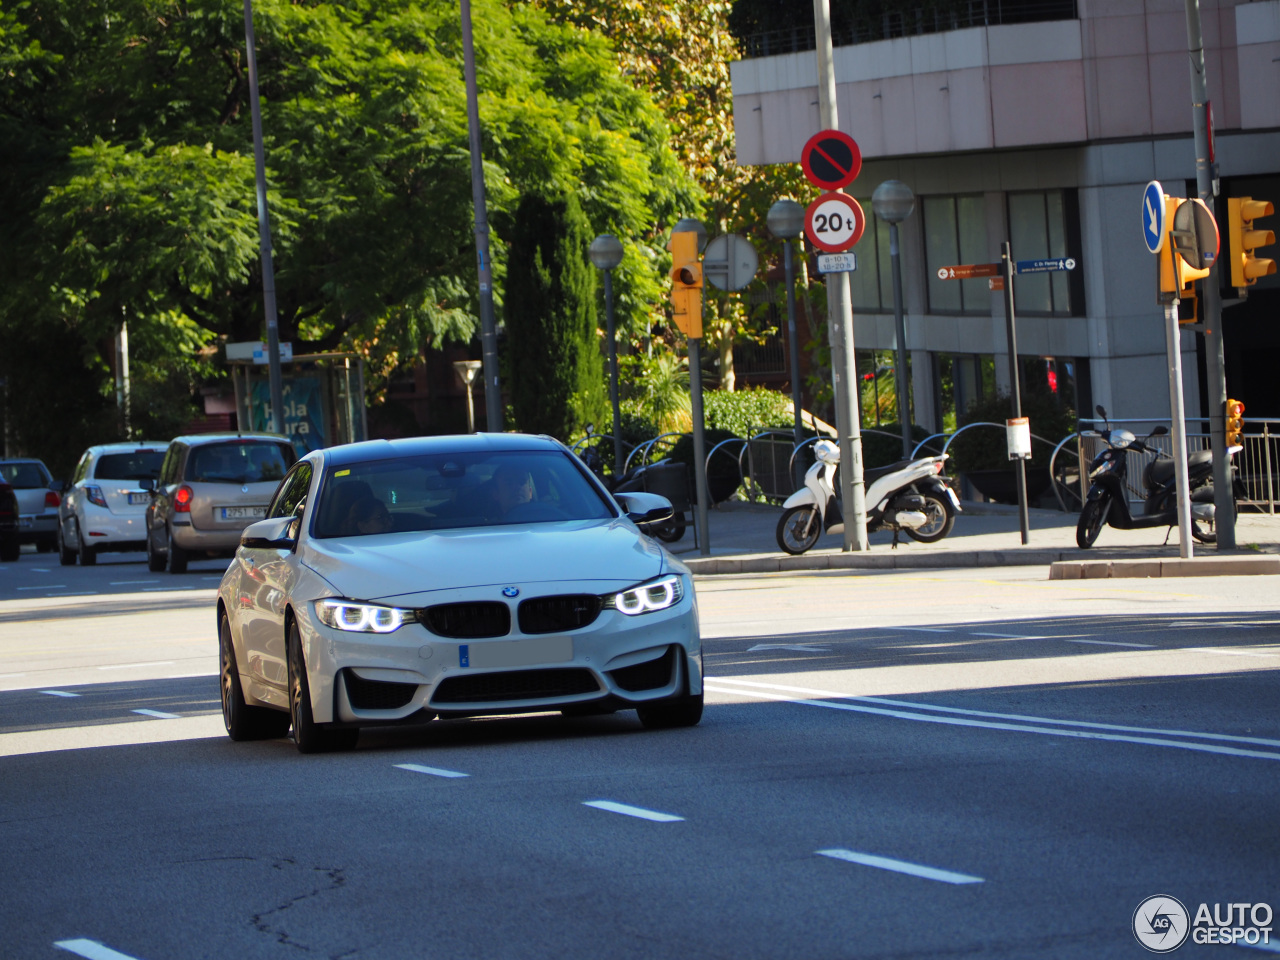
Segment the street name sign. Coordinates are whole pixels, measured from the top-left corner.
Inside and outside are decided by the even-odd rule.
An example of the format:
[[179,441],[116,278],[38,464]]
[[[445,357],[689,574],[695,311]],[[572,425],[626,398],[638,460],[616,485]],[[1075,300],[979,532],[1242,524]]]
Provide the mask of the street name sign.
[[1141,216],[1144,239],[1149,251],[1154,254],[1160,252],[1164,242],[1166,213],[1163,187],[1159,181],[1153,180],[1146,186],[1143,196]]
[[823,274],[846,272],[854,272],[857,268],[856,254],[851,253],[819,254],[817,260],[818,271]]
[[845,252],[859,241],[865,228],[865,215],[859,203],[854,199],[842,193],[824,193],[806,209],[805,233],[812,244],[820,250],[830,253]]
[[1015,273],[1023,274],[1059,271],[1070,271],[1076,269],[1077,263],[1073,258],[1055,258],[1051,259],[1020,260],[1015,262]]
[[816,186],[827,191],[837,190],[852,183],[860,172],[862,161],[860,150],[853,138],[839,130],[823,130],[811,137],[802,149],[801,160],[803,171],[808,180]]
[[995,263],[988,264],[972,264],[945,266],[938,269],[937,275],[940,280],[965,279],[999,276],[1001,264]]

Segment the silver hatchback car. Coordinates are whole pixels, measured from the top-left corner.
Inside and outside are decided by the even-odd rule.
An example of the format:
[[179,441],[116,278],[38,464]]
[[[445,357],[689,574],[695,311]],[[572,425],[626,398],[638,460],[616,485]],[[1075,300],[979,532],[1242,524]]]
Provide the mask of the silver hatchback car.
[[183,573],[191,557],[231,557],[239,544],[241,531],[249,524],[266,516],[266,509],[281,480],[297,458],[292,444],[285,438],[270,434],[218,433],[175,437],[170,443],[157,482],[143,480],[139,485],[152,494],[146,513],[146,549],[150,571]]

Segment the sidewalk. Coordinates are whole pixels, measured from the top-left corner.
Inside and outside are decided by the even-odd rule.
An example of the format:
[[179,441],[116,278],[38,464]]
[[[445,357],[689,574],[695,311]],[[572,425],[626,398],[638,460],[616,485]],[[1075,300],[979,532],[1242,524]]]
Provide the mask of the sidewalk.
[[698,575],[840,569],[905,569],[1023,565],[1051,565],[1052,579],[1139,576],[1236,575],[1251,573],[1280,573],[1280,516],[1240,514],[1236,526],[1237,551],[1221,554],[1214,545],[1194,544],[1194,560],[1180,561],[1176,527],[1165,542],[1167,528],[1127,531],[1104,527],[1093,549],[1081,551],[1075,543],[1076,514],[1031,509],[1029,544],[1021,543],[1017,508],[998,504],[964,502],[951,535],[936,544],[922,544],[903,536],[897,549],[891,547],[893,534],[884,530],[870,535],[870,551],[843,553],[843,535],[824,535],[813,549],[797,557],[780,551],[774,534],[782,508],[769,505],[727,502],[709,511],[711,555],[704,558],[694,545],[692,526],[681,541],[666,546]]

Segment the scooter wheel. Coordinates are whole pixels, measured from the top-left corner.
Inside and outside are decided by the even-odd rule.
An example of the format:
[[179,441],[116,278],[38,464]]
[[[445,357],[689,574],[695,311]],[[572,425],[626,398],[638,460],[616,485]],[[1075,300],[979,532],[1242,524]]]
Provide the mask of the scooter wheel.
[[802,554],[815,545],[822,532],[822,523],[814,505],[803,505],[787,509],[780,518],[776,532],[776,539],[781,549],[792,555]]
[[1077,544],[1082,549],[1088,549],[1093,545],[1106,521],[1106,517],[1109,511],[1110,501],[1098,500],[1087,500],[1084,505],[1078,521],[1076,534]]
[[1201,543],[1208,544],[1216,543],[1216,527],[1214,521],[1204,521],[1192,519],[1191,524],[1191,531],[1193,539]]
[[952,530],[955,523],[955,511],[949,500],[928,494],[924,494],[925,512],[928,519],[925,525],[917,529],[906,529],[905,531],[910,538],[922,543],[933,543],[943,540]]

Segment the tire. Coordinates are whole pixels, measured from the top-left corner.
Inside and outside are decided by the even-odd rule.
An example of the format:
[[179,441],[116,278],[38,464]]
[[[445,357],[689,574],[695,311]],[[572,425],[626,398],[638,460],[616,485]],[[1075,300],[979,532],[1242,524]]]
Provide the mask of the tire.
[[11,562],[16,562],[20,559],[21,549],[21,545],[16,536],[8,538],[0,539],[0,561],[8,563]]
[[167,535],[167,547],[166,558],[168,571],[172,574],[181,574],[187,572],[189,554],[174,542],[171,531]]
[[699,723],[703,712],[704,698],[702,694],[684,696],[654,703],[636,708],[641,723],[647,729],[664,729],[693,726]]
[[935,543],[947,537],[954,528],[955,520],[954,507],[948,498],[940,498],[932,494],[922,494],[926,504],[924,510],[929,520],[920,529],[906,529],[906,533],[910,538],[922,543]]
[[155,549],[154,540],[149,530],[147,534],[146,545],[147,564],[150,572],[157,573],[164,571],[166,567],[166,558],[162,555],[156,553]]
[[655,526],[652,535],[663,542],[672,543],[679,541],[685,535],[687,524],[685,516],[682,512],[674,513],[671,519]]
[[1076,538],[1079,548],[1088,549],[1093,545],[1106,521],[1110,506],[1110,498],[1096,500],[1087,500],[1082,509],[1077,525]]
[[[776,530],[776,540],[782,550],[792,555],[802,554],[813,547],[817,542],[822,532],[822,524],[814,505],[803,505],[787,509],[780,518]],[[804,533],[807,525],[808,533]]]
[[81,566],[85,567],[95,565],[97,561],[97,553],[95,549],[87,543],[87,539],[77,524],[76,528],[77,536],[77,557]]
[[57,551],[60,565],[65,566],[72,566],[76,563],[77,557],[76,552],[67,547],[64,538],[62,525],[60,522],[56,536]]
[[228,618],[224,612],[219,621],[220,675],[222,713],[227,734],[233,741],[276,739],[286,736],[291,724],[290,714],[284,712],[260,707],[250,707],[245,703],[234,652]]
[[56,546],[56,539],[50,538],[37,541],[36,548],[38,553],[49,553],[54,551]]
[[1191,520],[1191,533],[1194,540],[1204,544],[1211,544],[1216,543],[1216,525],[1214,521],[1205,521],[1194,519]]
[[290,622],[287,639],[290,718],[294,741],[300,753],[307,754],[352,749],[360,736],[358,728],[334,728],[330,725],[314,722],[309,685],[298,629],[295,622]]

